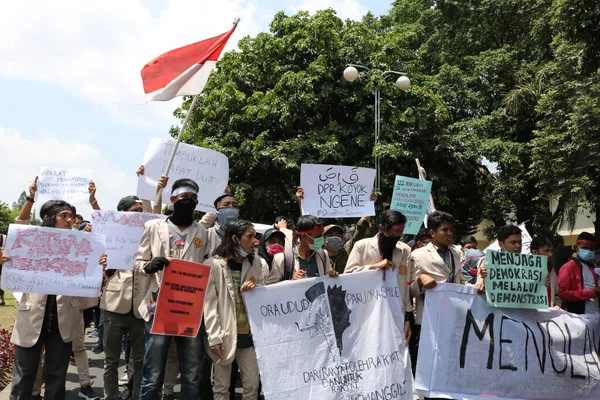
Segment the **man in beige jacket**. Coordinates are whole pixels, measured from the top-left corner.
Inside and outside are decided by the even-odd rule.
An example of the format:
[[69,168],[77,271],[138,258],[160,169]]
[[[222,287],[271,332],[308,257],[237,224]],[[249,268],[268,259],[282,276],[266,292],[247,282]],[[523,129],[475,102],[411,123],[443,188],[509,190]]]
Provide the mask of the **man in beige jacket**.
[[[134,270],[113,270],[106,270],[106,280],[100,307],[103,311],[105,360],[104,367],[104,383],[105,399],[110,400],[117,400],[119,396],[118,369],[122,345],[122,338],[124,334],[129,334],[131,345],[130,363],[132,368],[129,372],[131,387],[128,388],[134,399],[139,399],[142,376],[143,359],[145,348],[145,324],[138,309],[147,292],[149,281],[148,277]],[[117,206],[117,211],[130,212],[143,212],[141,200],[136,196],[128,196],[121,199]]]
[[428,216],[427,223],[431,237],[431,242],[424,247],[414,250],[409,259],[409,267],[413,274],[410,290],[411,296],[416,299],[416,318],[413,335],[410,343],[411,359],[414,372],[416,365],[420,333],[426,289],[434,288],[438,282],[445,282],[459,284],[465,284],[460,262],[460,253],[452,246],[454,218],[451,214],[440,211],[435,211]]
[[168,267],[169,261],[166,257],[199,263],[204,261],[208,237],[206,229],[199,223],[193,221],[194,210],[198,202],[198,185],[190,179],[180,179],[173,183],[171,197],[175,212],[165,220],[160,219],[149,221],[145,225],[135,263],[135,271],[150,282],[144,283],[148,289],[138,309],[140,315],[146,322],[147,335],[140,398],[146,400],[157,400],[162,387],[169,345],[174,339],[178,351],[181,375],[181,399],[199,399],[199,383],[198,379],[200,356],[205,351],[202,334],[194,338],[149,334],[153,321],[155,309],[162,278],[162,270]]
[[408,285],[413,275],[408,260],[410,253],[410,247],[399,240],[403,235],[406,218],[402,213],[394,210],[387,210],[379,216],[379,232],[376,236],[358,241],[354,246],[349,256],[344,273],[350,273],[358,271],[379,269],[392,278],[397,278],[405,311],[405,339],[408,343],[411,334],[411,323],[413,319],[413,307]]
[[[98,299],[55,295],[24,293],[18,306],[11,342],[17,345],[15,353],[10,400],[30,399],[38,370],[42,350],[45,346],[44,372],[45,397],[49,399],[64,399],[66,378],[72,342],[77,336],[81,319],[80,310],[87,308]],[[71,229],[76,213],[75,208],[65,201],[51,200],[42,205],[40,212],[43,226],[64,229]],[[30,189],[30,194],[15,223],[29,224],[35,194],[37,190],[37,177]],[[99,260],[101,264],[106,265],[106,255]]]

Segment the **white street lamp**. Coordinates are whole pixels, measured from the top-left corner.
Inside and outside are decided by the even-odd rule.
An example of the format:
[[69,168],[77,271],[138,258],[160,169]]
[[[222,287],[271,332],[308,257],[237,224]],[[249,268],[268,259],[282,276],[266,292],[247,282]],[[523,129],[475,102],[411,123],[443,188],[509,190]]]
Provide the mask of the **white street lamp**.
[[[374,131],[375,135],[374,150],[378,144],[381,124],[380,107],[380,92],[377,86],[374,90],[375,106],[374,120],[375,124]],[[384,78],[389,74],[394,74],[399,76],[395,83],[396,87],[401,90],[406,91],[410,89],[411,83],[409,78],[404,73],[392,70],[381,73]],[[350,82],[354,81],[358,78],[359,74],[357,67],[371,73],[371,69],[362,65],[354,64],[348,64],[347,68],[344,70],[343,75],[344,79]],[[376,172],[376,189],[380,190],[380,163],[379,156],[375,156],[375,160],[374,160]]]
[[396,87],[401,90],[405,91],[409,89],[411,84],[410,80],[407,76],[403,75],[404,76],[400,76],[396,81]]
[[357,69],[353,66],[349,66],[344,70],[343,74],[344,78],[345,79],[350,82],[352,82],[357,79],[359,74]]

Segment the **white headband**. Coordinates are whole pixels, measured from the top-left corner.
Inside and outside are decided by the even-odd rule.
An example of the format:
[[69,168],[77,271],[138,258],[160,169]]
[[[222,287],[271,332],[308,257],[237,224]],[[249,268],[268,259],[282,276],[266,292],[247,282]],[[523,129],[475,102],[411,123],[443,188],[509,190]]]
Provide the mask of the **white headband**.
[[183,193],[192,193],[197,194],[198,192],[193,188],[188,186],[184,186],[178,188],[172,192],[171,196],[175,197]]

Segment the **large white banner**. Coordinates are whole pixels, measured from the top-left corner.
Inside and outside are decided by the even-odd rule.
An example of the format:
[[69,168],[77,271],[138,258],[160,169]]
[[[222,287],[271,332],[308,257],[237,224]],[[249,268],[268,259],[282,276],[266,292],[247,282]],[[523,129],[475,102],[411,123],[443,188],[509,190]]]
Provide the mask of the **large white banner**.
[[[180,143],[169,175],[169,185],[163,192],[163,204],[170,204],[171,185],[178,179],[187,178],[191,179],[197,183],[200,189],[198,196],[199,201],[197,209],[201,211],[212,212],[216,211],[213,204],[215,199],[223,194],[229,179],[229,167],[228,158],[220,152],[183,143]],[[171,139],[152,139],[146,151],[143,161],[145,172],[138,180],[137,195],[143,199],[154,201],[156,196],[157,183],[161,176],[165,173],[168,162],[174,148],[175,140]]]
[[1,281],[3,289],[17,292],[30,293],[64,295],[87,297],[97,297],[101,289],[103,269],[99,262],[106,249],[105,237],[99,234],[61,229],[23,225],[11,224],[8,231],[7,242],[4,250],[6,255],[10,260],[3,264]]
[[87,169],[48,168],[43,167],[39,169],[38,175],[36,200],[40,205],[49,200],[63,200],[73,204],[89,204],[89,183],[92,179],[92,171]]
[[133,269],[133,264],[143,231],[145,222],[152,220],[166,217],[161,215],[148,213],[108,211],[92,211],[93,232],[104,235],[106,238],[108,269],[114,269],[129,270]]
[[416,378],[416,390],[421,396],[460,399],[600,399],[600,361],[598,354],[600,335],[600,315],[576,315],[556,310],[527,310],[489,307],[484,296],[476,294],[476,288],[450,284],[438,284],[434,290],[427,290],[419,349]]
[[350,218],[375,215],[374,202],[370,201],[371,194],[375,177],[375,169],[344,166],[313,164],[301,164],[301,172],[300,183],[304,190],[304,197],[302,203],[303,213],[325,218]]
[[367,271],[345,275],[335,278],[323,277],[284,282],[246,292],[244,296],[250,322],[261,378],[266,399],[304,400],[349,399],[363,400],[372,399],[413,399],[413,382],[408,352],[403,333],[404,315],[402,300],[396,278],[384,280],[380,271]]

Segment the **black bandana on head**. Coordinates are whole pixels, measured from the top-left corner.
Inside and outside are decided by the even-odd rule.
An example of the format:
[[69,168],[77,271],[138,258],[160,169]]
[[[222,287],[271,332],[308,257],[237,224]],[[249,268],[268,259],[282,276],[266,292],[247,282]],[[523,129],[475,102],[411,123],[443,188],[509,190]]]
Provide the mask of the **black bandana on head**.
[[57,214],[65,210],[72,211],[75,216],[77,210],[73,206],[66,202],[61,200],[49,200],[43,204],[40,210],[40,216],[42,220],[42,226],[47,226],[52,227],[54,224],[53,217]]

